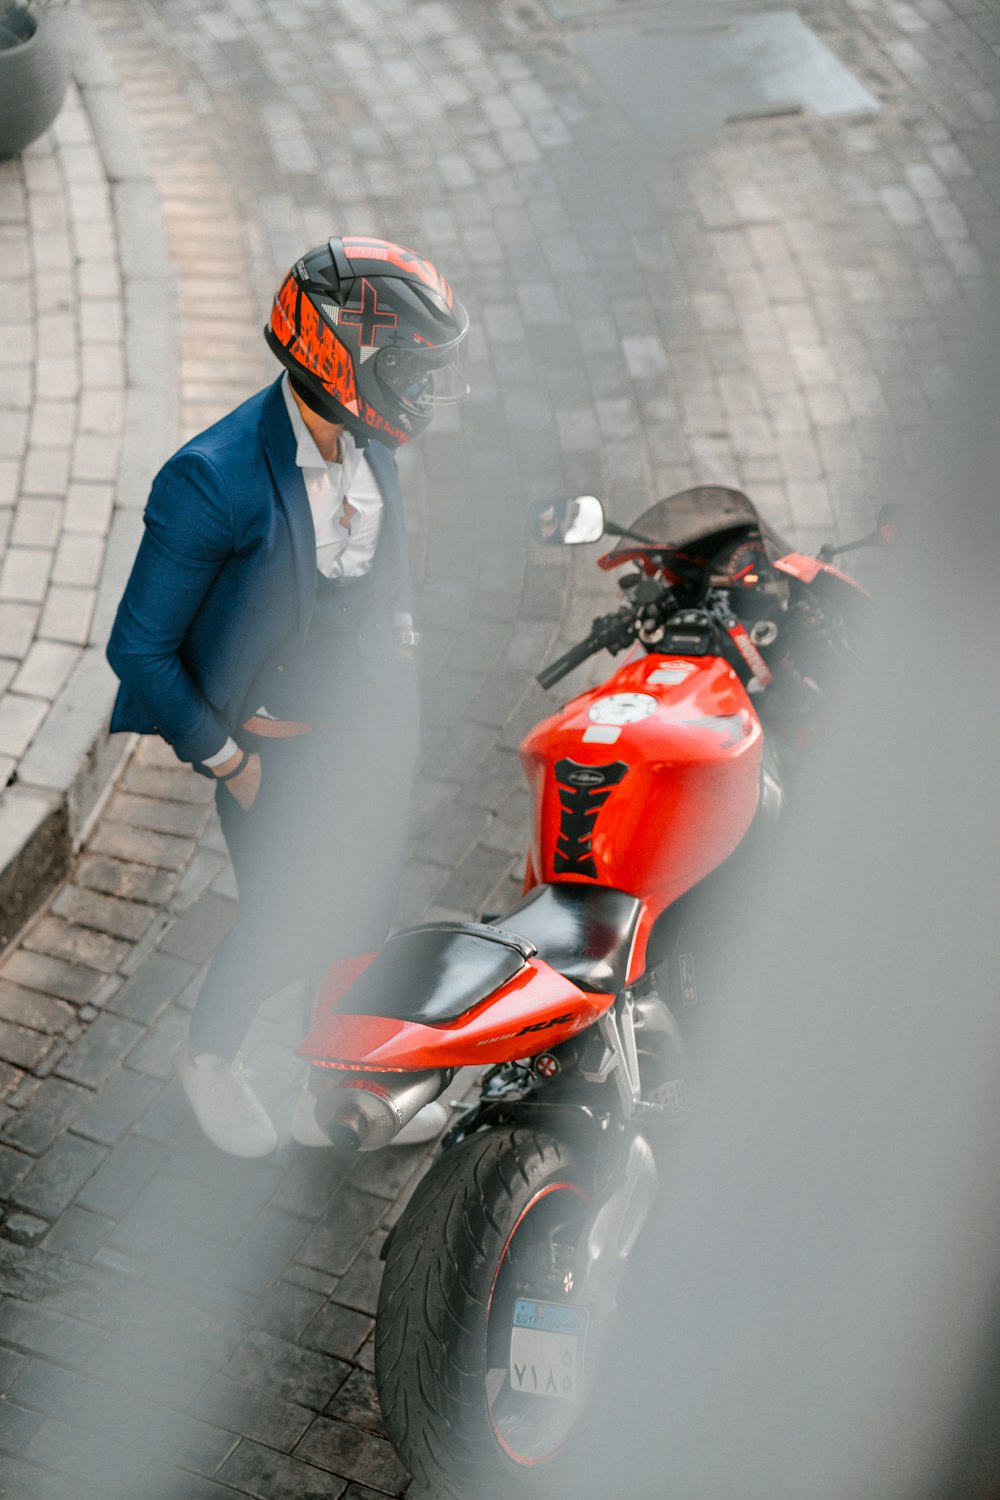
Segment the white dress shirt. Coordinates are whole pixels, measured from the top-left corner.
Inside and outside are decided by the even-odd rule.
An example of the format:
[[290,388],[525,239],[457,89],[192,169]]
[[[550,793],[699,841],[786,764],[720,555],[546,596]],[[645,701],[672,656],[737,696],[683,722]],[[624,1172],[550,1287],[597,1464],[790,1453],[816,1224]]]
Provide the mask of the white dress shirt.
[[[290,387],[287,371],[280,384],[296,443],[295,462],[301,471],[314,525],[318,570],[328,578],[358,578],[370,571],[381,527],[383,503],[379,488],[365,456],[346,428],[340,437],[340,463],[324,460],[302,417]],[[210,769],[235,755],[239,747],[231,736],[219,750],[202,763]],[[409,622],[409,616],[400,616],[400,621]]]
[[[317,548],[317,564],[320,572],[329,578],[357,578],[370,571],[381,526],[383,503],[376,481],[362,450],[358,449],[352,435],[345,429],[340,438],[340,462],[328,462],[320,453],[295,401],[286,371],[282,378],[282,391],[297,445],[295,461],[301,471],[312,514]],[[345,499],[351,508],[345,512]]]

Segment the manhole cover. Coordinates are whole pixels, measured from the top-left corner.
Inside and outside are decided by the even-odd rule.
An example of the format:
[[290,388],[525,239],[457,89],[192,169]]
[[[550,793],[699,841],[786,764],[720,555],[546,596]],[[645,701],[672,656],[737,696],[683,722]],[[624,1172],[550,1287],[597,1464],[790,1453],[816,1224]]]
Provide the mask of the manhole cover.
[[738,18],[697,33],[664,29],[653,25],[608,25],[574,34],[574,43],[591,69],[613,95],[636,128],[662,143],[714,130],[731,120],[805,110],[820,118],[879,110],[879,103],[798,15],[788,11]]

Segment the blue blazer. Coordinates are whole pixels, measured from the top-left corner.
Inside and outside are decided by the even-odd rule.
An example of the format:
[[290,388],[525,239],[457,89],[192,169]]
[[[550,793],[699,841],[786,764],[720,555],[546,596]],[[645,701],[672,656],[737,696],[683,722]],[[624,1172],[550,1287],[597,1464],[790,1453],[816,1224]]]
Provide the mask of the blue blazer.
[[[161,734],[183,761],[199,762],[217,752],[255,705],[246,702],[278,656],[300,649],[308,632],[316,594],[317,566],[314,526],[279,380],[183,446],[156,475],[144,515],[145,531],[111,632],[106,655],[121,684],[112,713],[111,729]],[[374,674],[395,655],[392,642],[393,615],[412,607],[403,512],[394,457],[385,446],[371,442],[365,453],[383,498],[384,513],[371,576],[375,602],[358,634],[364,662]]]

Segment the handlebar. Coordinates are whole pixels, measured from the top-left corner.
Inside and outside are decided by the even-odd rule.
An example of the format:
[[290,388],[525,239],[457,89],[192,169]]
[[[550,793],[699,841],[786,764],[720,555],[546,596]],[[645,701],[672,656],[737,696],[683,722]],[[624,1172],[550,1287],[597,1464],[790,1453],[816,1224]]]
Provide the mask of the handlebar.
[[592,635],[573,647],[561,657],[544,668],[537,675],[536,680],[543,689],[548,689],[601,648],[593,639]]
[[614,653],[630,645],[634,637],[637,621],[635,610],[627,606],[619,610],[594,620],[590,634],[561,657],[538,673],[536,679],[544,689],[548,689],[586,659],[600,650],[606,648]]

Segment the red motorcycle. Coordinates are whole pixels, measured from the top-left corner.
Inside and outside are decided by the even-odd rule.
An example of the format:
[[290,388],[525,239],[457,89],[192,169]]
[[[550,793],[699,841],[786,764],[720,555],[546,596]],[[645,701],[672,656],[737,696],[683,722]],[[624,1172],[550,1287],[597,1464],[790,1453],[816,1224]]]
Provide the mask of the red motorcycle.
[[[535,508],[535,538],[553,545],[618,538],[598,566],[621,574],[622,607],[596,620],[588,637],[538,675],[547,688],[600,649],[629,654],[606,682],[575,697],[527,735],[520,752],[535,804],[522,901],[503,916],[481,922],[437,922],[397,932],[379,953],[334,966],[319,997],[314,1028],[299,1052],[310,1061],[317,1120],[336,1145],[353,1151],[380,1148],[463,1067],[486,1068],[478,1100],[457,1120],[388,1239],[376,1327],[376,1380],[387,1433],[412,1473],[433,1497],[551,1493],[559,1460],[585,1407],[588,1379],[615,1306],[617,1286],[657,1190],[656,1149],[689,1108],[695,1021],[711,997],[712,959],[722,927],[711,887],[771,829],[794,782],[796,766],[820,719],[867,593],[830,563],[833,547],[811,559],[781,544],[742,492],[704,485],[659,502],[626,528],[607,521],[594,496]],[[886,540],[895,520],[886,506],[880,530],[854,547]]]

